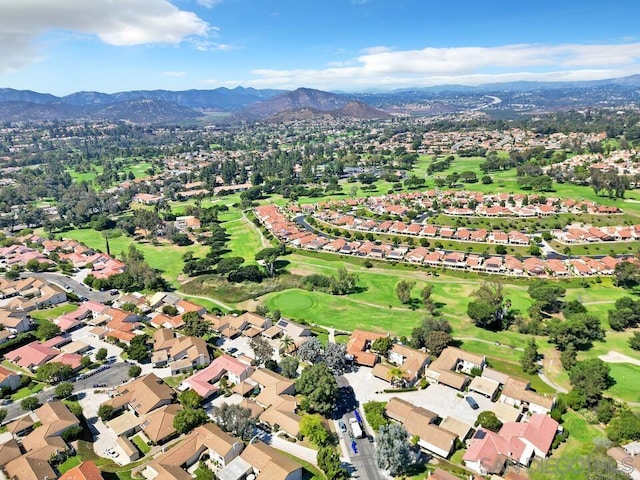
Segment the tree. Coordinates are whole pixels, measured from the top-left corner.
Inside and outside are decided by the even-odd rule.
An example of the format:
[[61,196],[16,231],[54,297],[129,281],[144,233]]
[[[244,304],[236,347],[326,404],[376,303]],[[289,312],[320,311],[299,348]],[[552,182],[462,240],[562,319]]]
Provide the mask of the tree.
[[503,307],[504,299],[502,283],[497,282],[484,282],[481,287],[471,294],[477,299],[468,303],[467,310],[467,314],[473,321],[476,326],[483,328],[492,329],[496,330],[504,327],[503,322],[505,312]]
[[241,407],[239,404],[231,404],[224,403],[219,407],[214,407],[212,411],[212,415],[222,430],[233,435],[241,438],[245,441],[249,441],[253,437],[256,423],[255,419],[252,416],[250,409]]
[[194,337],[203,338],[212,333],[212,329],[211,324],[200,316],[198,312],[193,311],[184,313],[182,317],[184,324],[182,331],[185,335]]
[[213,471],[209,468],[205,462],[201,460],[198,464],[198,468],[195,471],[195,480],[216,480],[216,477]]
[[106,422],[114,417],[114,408],[110,405],[106,404],[102,404],[99,406],[98,413],[98,417],[99,417],[101,421]]
[[640,332],[634,332],[630,338],[628,340],[629,345],[631,349],[638,350],[640,350]]
[[279,351],[283,356],[289,354],[292,348],[295,347],[295,343],[292,337],[286,334],[284,334],[280,340]]
[[300,407],[305,406],[304,410],[311,412],[316,412],[326,416],[330,414],[333,409],[338,396],[338,386],[334,375],[325,362],[321,362],[310,366],[304,369],[295,384],[297,392],[305,397]]
[[374,401],[369,401],[363,405],[364,412],[368,423],[375,432],[379,431],[380,427],[389,423],[385,412],[386,402]]
[[280,365],[280,370],[282,375],[290,379],[293,379],[297,377],[297,370],[299,365],[299,361],[297,357],[293,356],[287,356],[281,360]]
[[188,408],[195,409],[199,407],[202,401],[202,397],[198,393],[193,390],[189,390],[182,391],[178,396],[178,401],[183,407]]
[[36,375],[38,381],[50,383],[57,383],[71,378],[73,374],[73,369],[68,365],[58,362],[51,362],[41,365],[38,369]]
[[427,316],[423,321],[421,325],[413,329],[411,335],[411,343],[414,348],[422,348],[426,346],[426,340],[430,333],[436,331],[444,332],[449,334],[453,331],[450,325],[446,320],[429,316]]
[[311,414],[305,413],[300,420],[300,433],[312,443],[318,447],[329,446],[332,442],[332,435],[327,429],[321,416],[317,414]]
[[539,367],[537,363],[539,355],[538,348],[534,338],[530,338],[520,358],[520,362],[523,370],[523,372],[530,374],[537,374]]
[[63,382],[58,384],[55,388],[55,397],[63,399],[69,397],[73,393],[74,385],[70,382]]
[[536,300],[539,305],[541,310],[549,313],[553,313],[559,311],[561,304],[560,298],[565,295],[566,289],[557,284],[542,280],[535,280],[529,285],[528,292],[532,299]]
[[317,455],[317,465],[325,474],[327,480],[347,480],[350,476],[347,470],[342,467],[339,455],[337,453],[333,447],[325,446],[319,449]]
[[577,351],[574,345],[571,342],[560,354],[560,360],[563,367],[566,371],[570,371],[575,365],[577,361]]
[[52,322],[47,320],[39,320],[37,328],[35,334],[38,339],[42,341],[48,340],[57,336],[61,334],[60,328]]
[[604,362],[597,358],[587,360],[578,361],[574,367],[569,371],[569,380],[574,389],[583,394],[586,402],[586,406],[591,407],[597,405],[601,398],[603,391],[607,389],[613,384],[613,380],[610,374],[610,367]]
[[262,250],[258,252],[255,256],[256,261],[264,263],[264,265],[268,275],[271,277],[275,277],[277,274],[276,264],[278,258],[281,254],[282,250],[278,248],[273,248],[269,247]]
[[129,346],[124,349],[130,359],[134,361],[142,363],[149,358],[148,337],[145,333],[142,335],[138,335],[132,338]]
[[21,408],[26,411],[32,411],[36,409],[40,406],[40,402],[38,398],[35,396],[25,397],[21,402]]
[[334,374],[339,375],[345,372],[347,368],[346,355],[346,345],[330,342],[328,342],[324,352],[324,361]]
[[107,358],[108,352],[106,348],[102,347],[101,349],[100,347],[96,353],[96,357],[95,357],[97,361],[103,361]]
[[274,349],[268,341],[268,340],[261,336],[255,336],[250,342],[250,346],[254,353],[255,360],[258,365],[264,364],[267,360],[272,359],[274,353]]
[[138,377],[141,373],[142,372],[142,368],[140,366],[136,365],[132,365],[128,370],[128,373],[129,377],[134,378]]
[[493,432],[497,432],[501,429],[503,424],[497,417],[493,411],[482,411],[478,416],[474,425],[475,426],[481,426],[484,428]]
[[389,424],[380,427],[376,443],[376,458],[378,467],[388,471],[391,476],[399,476],[403,475],[414,461],[411,452],[411,446],[408,440],[408,434],[403,426],[396,424]]
[[189,408],[184,408],[179,411],[174,418],[173,426],[178,434],[188,433],[195,428],[206,423],[208,420],[208,416],[204,409],[199,408],[195,409]]
[[439,356],[442,352],[453,340],[450,334],[443,331],[436,330],[429,333],[426,338],[424,344],[425,347],[430,354],[434,356]]
[[436,308],[431,298],[433,290],[433,285],[428,284],[422,289],[420,294],[422,299],[423,304],[428,311],[432,311]]
[[353,274],[349,273],[345,268],[339,268],[336,276],[332,276],[330,280],[330,292],[334,295],[343,295],[347,294],[352,293],[356,290],[357,286],[358,278],[357,274]]
[[640,282],[640,268],[634,263],[628,261],[624,261],[619,263],[615,266],[614,273],[615,285],[625,288],[632,288]]
[[6,408],[0,408],[0,423],[1,425],[4,421],[8,413]]
[[618,465],[616,461],[607,454],[605,447],[600,446],[596,446],[592,451],[582,457],[584,461],[582,468],[585,480],[629,480],[629,474],[618,469]]
[[411,292],[414,286],[415,286],[415,282],[411,281],[403,280],[398,282],[395,289],[397,295],[402,304],[407,304],[411,302]]
[[547,332],[549,336],[549,342],[557,345],[558,349],[562,350],[566,349],[569,344],[573,344],[576,349],[585,349],[590,347],[592,342],[596,340],[603,340],[606,334],[600,324],[600,319],[594,315],[588,314],[577,314],[564,321],[554,318],[547,323]]
[[611,421],[606,430],[607,436],[612,442],[621,443],[636,441],[640,440],[640,414],[632,411],[627,408],[621,408],[615,417]]
[[383,356],[386,356],[388,352],[393,346],[393,341],[390,336],[386,336],[375,339],[371,344],[370,349],[378,353]]
[[312,337],[308,339],[308,340],[301,344],[297,351],[297,354],[300,360],[305,362],[312,363],[316,363],[322,358],[323,354],[323,347],[321,343],[317,337]]

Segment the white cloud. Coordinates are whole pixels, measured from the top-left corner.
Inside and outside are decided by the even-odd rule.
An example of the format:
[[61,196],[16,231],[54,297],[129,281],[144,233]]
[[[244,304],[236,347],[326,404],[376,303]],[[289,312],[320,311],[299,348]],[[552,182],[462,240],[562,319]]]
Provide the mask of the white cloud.
[[210,25],[192,12],[181,10],[166,0],[21,0],[0,2],[0,72],[16,70],[34,61],[37,57],[34,44],[39,36],[53,30],[69,31],[84,34],[95,35],[106,44],[117,46],[127,46],[149,44],[178,44],[190,37],[206,37],[211,29]]
[[427,86],[451,83],[471,85],[494,82],[518,81],[593,80],[627,75],[640,72],[640,43],[587,45],[572,44],[554,45],[530,45],[526,44],[489,47],[427,48],[419,50],[394,51],[384,47],[374,47],[367,49],[355,59],[340,63],[332,62],[322,69],[296,69],[288,70],[258,69],[251,71],[255,78],[244,80],[239,83],[260,87],[294,88],[304,86],[328,89],[356,89],[366,87],[384,86],[388,87]]
[[161,73],[163,76],[172,77],[185,77],[187,74],[187,72],[183,71],[165,71]]
[[222,2],[222,0],[197,0],[197,4],[206,8],[212,8],[216,5]]

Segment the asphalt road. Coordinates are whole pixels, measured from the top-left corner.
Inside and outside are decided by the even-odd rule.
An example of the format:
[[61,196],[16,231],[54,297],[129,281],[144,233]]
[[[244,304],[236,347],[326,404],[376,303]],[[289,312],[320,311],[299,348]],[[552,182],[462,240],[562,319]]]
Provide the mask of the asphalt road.
[[90,289],[84,284],[63,274],[50,272],[44,272],[42,273],[24,273],[23,276],[30,276],[46,280],[56,284],[64,289],[69,288],[79,297],[85,297],[91,300],[102,303],[115,298],[108,291],[102,292]]
[[[118,386],[129,379],[128,372],[130,365],[124,362],[121,362],[113,364],[107,369],[90,376],[85,379],[74,382],[74,391],[80,391],[93,388],[94,384],[107,384],[105,388]],[[7,416],[4,422],[5,423],[22,416],[26,413],[21,406],[21,400],[1,406],[7,410]],[[50,387],[34,395],[38,398],[41,404],[46,403],[48,399],[54,395],[55,387]]]

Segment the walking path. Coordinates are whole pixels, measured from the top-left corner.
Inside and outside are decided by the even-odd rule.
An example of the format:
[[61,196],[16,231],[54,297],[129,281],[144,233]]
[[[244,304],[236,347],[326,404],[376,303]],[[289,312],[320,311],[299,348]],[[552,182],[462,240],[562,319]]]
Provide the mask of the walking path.
[[183,292],[178,292],[180,293],[184,296],[199,299],[208,301],[213,303],[225,309],[229,310],[233,310],[236,308],[234,307],[229,305],[219,300],[206,296],[192,294],[188,294]]
[[609,351],[606,355],[601,355],[597,358],[607,363],[628,363],[633,365],[640,366],[640,361],[627,355],[614,351]]

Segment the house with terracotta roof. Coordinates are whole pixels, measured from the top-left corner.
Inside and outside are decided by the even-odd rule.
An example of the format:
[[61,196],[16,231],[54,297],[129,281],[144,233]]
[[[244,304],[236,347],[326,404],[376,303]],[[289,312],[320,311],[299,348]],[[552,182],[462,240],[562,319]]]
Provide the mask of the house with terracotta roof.
[[209,366],[196,372],[191,376],[183,381],[179,390],[192,389],[204,399],[206,399],[218,392],[217,382],[226,375],[229,383],[237,385],[245,381],[253,372],[253,368],[246,364],[229,355],[225,354],[214,359]]
[[469,447],[463,458],[466,466],[472,470],[483,475],[490,474],[501,474],[509,461],[527,468],[535,456],[542,458],[547,456],[559,426],[558,422],[544,414],[535,414],[526,422],[509,422],[504,424],[497,434],[480,427],[472,439]]
[[72,468],[60,476],[58,480],[103,480],[102,474],[98,468],[93,461],[86,461]]
[[0,365],[0,389],[5,390],[5,389],[11,392],[17,390],[20,386],[20,375]]
[[352,356],[355,363],[361,365],[372,367],[374,366],[378,359],[378,355],[375,353],[370,351],[370,346],[376,339],[385,337],[388,335],[359,330],[354,330],[347,344],[346,350],[346,354]]

